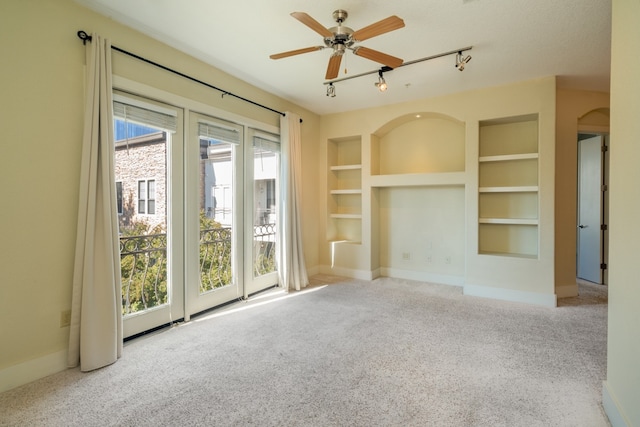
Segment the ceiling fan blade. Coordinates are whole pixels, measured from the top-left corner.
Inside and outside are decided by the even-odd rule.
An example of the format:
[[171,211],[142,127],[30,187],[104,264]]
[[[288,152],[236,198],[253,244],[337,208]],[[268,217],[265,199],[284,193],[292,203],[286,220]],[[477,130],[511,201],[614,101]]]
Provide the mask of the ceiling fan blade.
[[371,49],[361,46],[359,46],[353,49],[354,54],[371,60],[382,64],[387,66],[391,68],[397,68],[403,64],[403,60],[399,58]]
[[404,21],[400,18],[394,15],[391,16],[354,32],[352,36],[354,40],[359,41],[363,41],[370,38],[395,30],[401,28],[405,26]]
[[316,20],[306,13],[302,12],[292,12],[290,15],[322,36],[326,38],[331,38],[335,35]]
[[330,80],[334,79],[338,76],[342,57],[342,54],[333,54],[330,58],[327,69],[325,79]]
[[313,46],[315,47],[310,47],[289,51],[283,52],[275,54],[270,55],[271,60],[272,59],[279,59],[306,53],[311,52],[325,48],[324,46]]

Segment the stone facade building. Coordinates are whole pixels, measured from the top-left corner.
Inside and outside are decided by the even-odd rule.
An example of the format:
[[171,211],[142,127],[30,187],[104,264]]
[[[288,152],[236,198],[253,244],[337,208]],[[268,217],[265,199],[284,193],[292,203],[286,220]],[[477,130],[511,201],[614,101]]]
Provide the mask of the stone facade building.
[[115,175],[118,204],[119,224],[121,233],[124,229],[143,222],[149,225],[147,231],[166,232],[167,184],[167,137],[165,132],[160,131],[145,135],[121,140],[115,142]]

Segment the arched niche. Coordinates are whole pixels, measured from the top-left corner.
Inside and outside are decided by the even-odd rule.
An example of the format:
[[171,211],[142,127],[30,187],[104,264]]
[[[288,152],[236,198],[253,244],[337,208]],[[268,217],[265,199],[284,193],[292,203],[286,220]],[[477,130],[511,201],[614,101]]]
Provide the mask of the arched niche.
[[610,122],[610,108],[598,108],[589,111],[584,114],[578,118],[578,131],[608,131]]
[[464,172],[465,158],[465,123],[447,115],[430,112],[417,112],[398,117],[388,122],[377,130],[372,136],[372,175],[416,174],[452,172]]

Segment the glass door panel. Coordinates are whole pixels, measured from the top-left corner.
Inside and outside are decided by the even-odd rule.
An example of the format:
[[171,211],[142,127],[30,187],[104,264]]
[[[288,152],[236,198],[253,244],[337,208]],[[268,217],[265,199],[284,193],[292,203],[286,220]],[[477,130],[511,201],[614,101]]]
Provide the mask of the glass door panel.
[[247,184],[245,203],[252,213],[248,219],[246,249],[251,253],[245,253],[245,259],[250,261],[245,267],[247,295],[277,284],[276,255],[276,246],[279,187],[280,148],[278,136],[265,133],[250,129],[250,152],[247,156]]
[[187,310],[190,315],[227,302],[242,296],[242,270],[239,266],[242,259],[236,254],[241,253],[241,244],[243,208],[240,190],[242,186],[242,153],[243,127],[201,114],[191,113],[189,121],[190,125],[190,140],[187,156],[187,261]]
[[181,256],[175,252],[181,248],[182,231],[180,208],[174,209],[172,202],[181,188],[182,165],[181,110],[138,98],[114,94],[114,161],[119,227],[123,322],[125,338],[183,318],[183,294],[181,286],[175,286],[182,274]]

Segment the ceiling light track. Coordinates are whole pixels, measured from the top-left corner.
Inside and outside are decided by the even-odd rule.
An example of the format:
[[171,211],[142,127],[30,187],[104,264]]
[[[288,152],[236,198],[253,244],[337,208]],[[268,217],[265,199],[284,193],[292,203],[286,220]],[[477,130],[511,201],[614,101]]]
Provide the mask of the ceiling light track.
[[[397,67],[393,68],[388,66],[384,66],[378,69],[350,76],[338,79],[328,80],[322,84],[331,86],[331,97],[335,97],[335,88],[333,84],[357,78],[374,74],[378,74],[379,78],[375,85],[380,91],[386,91],[388,87],[383,77],[383,73],[391,71],[398,68],[423,62],[439,58],[450,55],[456,55],[456,62],[455,66],[458,70],[463,71],[465,66],[471,59],[470,55],[463,57],[462,53],[471,50],[473,46],[466,46],[468,47],[461,48],[430,56],[410,61],[406,61]],[[329,90],[327,94],[329,97]]]

